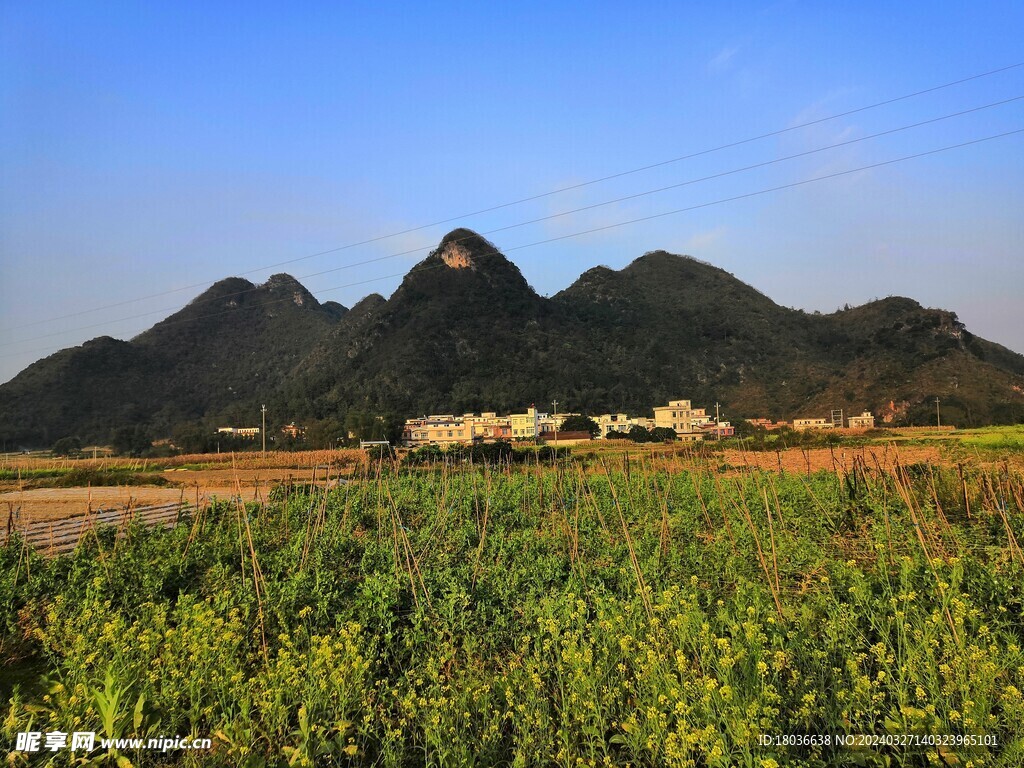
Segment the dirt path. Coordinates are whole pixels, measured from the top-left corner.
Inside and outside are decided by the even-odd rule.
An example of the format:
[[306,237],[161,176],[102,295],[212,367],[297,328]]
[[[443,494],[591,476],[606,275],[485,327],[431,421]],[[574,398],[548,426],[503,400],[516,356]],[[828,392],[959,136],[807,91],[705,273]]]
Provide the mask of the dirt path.
[[182,499],[182,488],[131,486],[126,487],[72,488],[40,489],[0,493],[0,511],[4,527],[10,514],[19,515],[22,524],[44,520],[54,520],[101,509],[122,508],[176,502]]

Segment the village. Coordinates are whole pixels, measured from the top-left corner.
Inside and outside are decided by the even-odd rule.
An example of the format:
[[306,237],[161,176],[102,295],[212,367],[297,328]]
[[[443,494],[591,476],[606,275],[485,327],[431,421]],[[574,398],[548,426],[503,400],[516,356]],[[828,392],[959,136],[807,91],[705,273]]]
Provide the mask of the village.
[[[539,411],[533,403],[522,412],[503,415],[492,412],[424,415],[405,420],[400,439],[402,446],[409,448],[502,441],[519,442],[560,442],[564,444],[585,440],[625,437],[635,428],[681,441],[717,440],[736,436],[736,427],[730,422],[721,418],[718,403],[712,416],[705,407],[694,407],[691,400],[679,399],[653,408],[653,417],[631,416],[625,413],[607,413],[592,415],[570,412],[557,412],[557,401],[553,401],[551,413]],[[796,431],[850,429],[861,430],[874,428],[875,419],[870,410],[846,417],[842,410],[833,410],[828,417],[795,418],[791,421],[775,421],[765,418],[744,419],[746,423],[769,431],[786,428]],[[218,433],[256,440],[264,433],[260,427],[220,427]],[[281,428],[282,435],[301,440],[305,430],[293,422]],[[380,444],[386,441],[362,441],[367,444]]]
[[[652,432],[657,429],[673,431],[677,440],[692,441],[733,437],[737,429],[729,422],[709,414],[706,408],[693,406],[691,400],[679,399],[653,408],[653,418],[622,413],[607,413],[586,416],[576,413],[539,412],[533,404],[523,412],[503,416],[492,412],[422,416],[406,420],[402,435],[402,444],[407,447],[506,440],[515,441],[571,441],[625,436],[632,428],[639,427]],[[796,431],[835,429],[839,428],[866,429],[874,427],[874,416],[868,411],[844,419],[843,411],[833,411],[829,418],[798,418],[790,422],[761,419],[745,420],[750,424],[770,430],[789,427]],[[578,422],[581,416],[588,418],[598,427],[597,433],[563,428],[567,423]]]

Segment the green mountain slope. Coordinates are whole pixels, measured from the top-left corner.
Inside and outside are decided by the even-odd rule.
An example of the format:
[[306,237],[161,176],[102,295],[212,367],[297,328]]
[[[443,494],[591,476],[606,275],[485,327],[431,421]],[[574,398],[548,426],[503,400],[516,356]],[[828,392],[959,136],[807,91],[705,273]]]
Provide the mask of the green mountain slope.
[[323,306],[291,276],[277,274],[260,286],[236,277],[220,281],[176,313],[127,343],[104,337],[58,353],[32,365],[0,388],[0,433],[10,444],[47,445],[61,436],[76,435],[84,439],[104,441],[121,425],[144,424],[155,434],[167,434],[177,424],[217,414],[253,422],[252,402],[278,391],[297,364],[347,312],[341,305]]

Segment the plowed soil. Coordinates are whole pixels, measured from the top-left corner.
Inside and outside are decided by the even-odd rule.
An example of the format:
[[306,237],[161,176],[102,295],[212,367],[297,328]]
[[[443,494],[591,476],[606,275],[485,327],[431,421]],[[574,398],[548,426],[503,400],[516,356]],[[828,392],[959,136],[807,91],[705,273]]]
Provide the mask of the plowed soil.
[[[20,518],[21,523],[43,520],[52,520],[86,513],[92,510],[145,506],[180,501],[203,505],[213,499],[227,499],[239,496],[246,501],[265,499],[274,486],[286,481],[309,483],[315,478],[312,469],[283,468],[252,470],[212,469],[196,470],[168,470],[159,474],[174,485],[164,486],[112,486],[106,487],[42,488],[21,491],[15,490],[0,493],[0,524],[5,528],[9,517]],[[325,470],[321,469],[315,474],[318,485],[328,480]]]

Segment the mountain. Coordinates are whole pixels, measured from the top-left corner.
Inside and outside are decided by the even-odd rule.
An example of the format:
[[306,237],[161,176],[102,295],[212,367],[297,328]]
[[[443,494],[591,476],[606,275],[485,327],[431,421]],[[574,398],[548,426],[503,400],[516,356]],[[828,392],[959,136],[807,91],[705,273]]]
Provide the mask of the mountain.
[[396,422],[421,413],[517,409],[558,399],[563,410],[649,412],[653,405],[684,396],[704,406],[720,401],[730,416],[825,416],[831,408],[870,409],[892,424],[927,423],[939,396],[945,422],[965,424],[1024,421],[1024,356],[972,335],[950,311],[925,308],[911,299],[893,297],[823,316],[785,308],[723,270],[691,258],[658,251],[645,254],[620,271],[596,266],[552,298],[540,297],[495,246],[470,230],[456,229],[410,271],[389,299],[372,293],[349,310],[331,302],[321,304],[292,277],[277,274],[260,286],[235,277],[219,282],[179,312],[129,342],[101,338],[37,362],[0,388],[0,432],[8,441],[44,445],[66,434],[104,441],[117,426],[141,423],[160,435],[183,423],[254,423],[261,402],[281,421],[340,418],[354,414]]
[[490,243],[467,229],[447,234],[433,254],[412,269],[390,300],[377,297],[371,314],[357,322],[342,321],[306,363],[311,375],[295,377],[295,390],[323,408],[318,415],[354,410],[405,417],[429,412],[504,411],[558,398],[564,408],[592,412],[616,410],[647,414],[652,405],[683,396],[708,405],[720,400],[734,416],[768,415],[778,418],[871,408],[891,423],[928,423],[936,396],[942,397],[945,419],[963,424],[1024,419],[1024,357],[971,335],[950,312],[924,308],[910,299],[892,298],[824,316],[782,307],[723,270],[697,260],[660,251],[645,254],[620,271],[596,266],[549,300],[529,289],[518,270]]
[[314,375],[299,379],[306,395],[340,409],[356,408],[410,414],[427,410],[470,409],[503,410],[546,399],[560,377],[552,352],[563,326],[558,306],[534,293],[518,269],[485,240],[471,231],[459,229],[446,236],[434,252],[409,272],[389,300],[376,303],[372,312],[359,316],[353,311],[317,349],[306,367]]
[[288,275],[275,275],[259,286],[238,277],[219,281],[179,311],[128,342],[102,337],[79,347],[63,350],[31,365],[0,388],[0,433],[9,444],[48,445],[62,436],[76,435],[88,440],[108,441],[113,431],[124,425],[145,424],[155,434],[167,434],[177,424],[216,415],[252,420],[252,403],[278,390],[295,367],[348,311],[336,303],[321,304],[297,281]]

